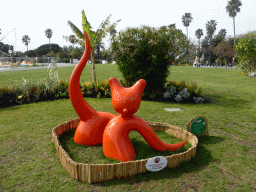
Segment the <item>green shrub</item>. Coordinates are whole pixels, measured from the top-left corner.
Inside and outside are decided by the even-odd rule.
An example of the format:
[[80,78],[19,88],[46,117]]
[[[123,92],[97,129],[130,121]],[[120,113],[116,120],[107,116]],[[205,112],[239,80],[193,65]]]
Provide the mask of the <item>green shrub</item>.
[[70,59],[68,58],[63,58],[62,61],[64,63],[70,63]]
[[239,59],[239,67],[245,72],[243,73],[248,73],[256,71],[256,32],[251,32],[253,33],[249,33],[242,37],[240,39],[236,45],[234,47],[235,51],[237,51],[237,55]]
[[145,87],[144,95],[148,95],[152,97],[158,96],[162,94],[164,90],[164,86],[167,78],[169,74],[169,67],[175,59],[175,54],[178,54],[179,48],[180,47],[184,46],[184,42],[182,40],[184,36],[180,31],[173,28],[162,27],[158,29],[146,26],[139,28],[128,28],[124,31],[119,33],[119,35],[113,38],[112,47],[114,55],[117,59],[118,68],[122,73],[128,85],[129,86],[133,85],[137,80],[142,79],[146,80],[147,84],[146,89]]

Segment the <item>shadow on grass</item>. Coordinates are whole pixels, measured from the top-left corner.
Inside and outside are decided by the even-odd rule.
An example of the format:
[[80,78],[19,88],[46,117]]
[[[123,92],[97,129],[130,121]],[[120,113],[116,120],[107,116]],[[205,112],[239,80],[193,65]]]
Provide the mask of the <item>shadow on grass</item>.
[[208,101],[210,102],[205,105],[209,104],[213,104],[225,107],[240,108],[244,108],[242,107],[247,106],[251,104],[250,101],[250,100],[245,99],[241,99],[241,97],[234,98],[236,97],[231,98],[227,96],[228,97],[224,97],[218,94],[210,94],[212,95],[207,95],[205,96]]
[[215,136],[203,136],[199,138],[199,143],[197,147],[196,155],[189,161],[185,162],[181,162],[176,168],[166,168],[161,171],[157,172],[148,172],[136,175],[132,177],[122,178],[112,180],[108,181],[104,181],[92,184],[92,185],[103,186],[107,186],[125,184],[129,183],[131,185],[138,185],[142,182],[147,181],[156,181],[164,179],[169,179],[178,178],[187,173],[194,172],[194,173],[199,172],[204,169],[208,166],[210,162],[220,162],[220,159],[214,158],[212,157],[211,152],[204,146],[206,145],[219,143],[225,140],[224,138]]
[[[208,145],[212,145],[220,143],[226,140],[222,137],[214,136],[202,136],[198,138],[199,142],[197,148],[196,154],[190,161],[186,162],[181,162],[179,166],[175,168],[166,168],[159,172],[148,172],[136,175],[132,177],[122,178],[99,182],[91,185],[104,187],[105,186],[120,185],[129,183],[131,185],[138,185],[142,182],[147,181],[157,181],[163,179],[167,179],[178,178],[187,173],[194,172],[194,173],[199,172],[204,169],[208,166],[210,162],[215,162],[220,163],[222,160],[212,157],[211,152],[207,148]],[[131,138],[132,143],[136,152],[137,156],[135,160],[149,158],[160,155],[163,156],[167,156],[178,153],[181,153],[185,151],[190,147],[188,143],[184,148],[179,149],[174,152],[165,151],[161,152],[153,150],[148,144],[144,142],[140,139],[135,138]],[[72,146],[74,143],[72,135],[74,135],[75,129],[63,135],[60,139],[61,144],[68,153],[73,160],[75,155],[72,155],[72,151],[69,149],[73,149]],[[100,145],[92,147],[98,150],[102,151],[102,146]],[[79,145],[80,149],[87,147]],[[104,155],[100,155],[99,158],[103,158]],[[168,143],[175,143],[172,140]],[[117,163],[112,160],[112,163]],[[85,156],[86,159],[90,157]],[[77,147],[76,150],[79,150]]]

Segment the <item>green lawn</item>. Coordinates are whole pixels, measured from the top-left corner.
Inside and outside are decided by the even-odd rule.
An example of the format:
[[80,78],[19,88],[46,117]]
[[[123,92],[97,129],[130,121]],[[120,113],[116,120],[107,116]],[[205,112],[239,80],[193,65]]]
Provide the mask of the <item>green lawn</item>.
[[[116,179],[93,184],[89,184],[73,180],[59,162],[52,139],[51,132],[53,128],[62,123],[78,117],[68,99],[29,104],[0,109],[0,142],[1,146],[0,155],[0,191],[151,191],[256,191],[256,78],[247,77],[240,74],[240,70],[236,69],[202,68],[194,68],[187,66],[176,66],[171,68],[171,73],[168,79],[178,81],[183,80],[197,82],[203,89],[203,96],[210,98],[210,104],[182,104],[142,101],[140,108],[136,115],[148,121],[169,123],[185,129],[189,120],[196,116],[200,115],[208,118],[210,136],[200,137],[196,155],[191,161],[181,163],[177,168],[171,169],[167,168],[159,172],[153,173],[149,172],[129,178]],[[0,72],[0,85],[11,85],[11,79],[22,83],[22,76],[27,79],[43,79],[47,74],[47,70],[33,70],[35,71]],[[117,65],[96,65],[97,78],[104,80],[114,76],[121,80],[122,76],[117,70]],[[111,99],[98,99],[86,98],[88,103],[97,110],[115,113],[111,103]],[[68,80],[74,67],[58,68],[60,79]],[[81,81],[91,81],[91,65],[87,65]],[[182,108],[182,112],[167,112],[162,108]]]
[[[22,78],[29,79],[35,81],[42,80],[46,78],[49,74],[49,71],[46,69],[35,69],[37,70],[32,70],[12,71],[0,72],[0,87],[3,85],[11,85],[14,83],[20,83],[24,82]],[[96,76],[97,80],[103,80],[108,79],[112,77],[117,77],[115,78],[121,79],[123,78],[121,73],[117,70],[117,65],[107,64],[104,65],[100,64],[96,64]],[[58,69],[58,73],[59,79],[67,81],[69,81],[71,74],[74,69],[74,67],[59,67]],[[81,79],[82,82],[91,82],[92,80],[92,65],[88,64],[87,64],[82,74]]]

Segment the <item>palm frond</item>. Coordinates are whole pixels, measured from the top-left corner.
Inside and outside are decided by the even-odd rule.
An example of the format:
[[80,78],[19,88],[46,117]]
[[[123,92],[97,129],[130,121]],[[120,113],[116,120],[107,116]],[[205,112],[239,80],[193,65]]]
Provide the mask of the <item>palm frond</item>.
[[70,26],[72,31],[74,32],[77,37],[78,38],[82,40],[84,40],[84,34],[70,21],[68,21],[68,25]]
[[86,31],[89,37],[90,41],[91,47],[94,47],[95,43],[95,32],[91,30],[92,28],[89,22],[88,21],[84,11],[83,9],[82,14],[82,23],[83,31]]

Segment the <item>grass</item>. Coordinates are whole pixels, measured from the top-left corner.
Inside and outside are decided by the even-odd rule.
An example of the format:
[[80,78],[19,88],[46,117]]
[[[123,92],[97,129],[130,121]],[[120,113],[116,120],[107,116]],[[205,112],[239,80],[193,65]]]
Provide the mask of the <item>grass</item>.
[[[255,91],[256,79],[241,75],[238,69],[193,68],[188,66],[171,67],[171,74],[167,79],[177,81],[192,81],[203,87],[203,96],[210,98],[210,104],[183,104],[143,101],[136,115],[148,121],[169,123],[185,129],[188,122],[194,117],[200,115],[208,118],[210,136],[200,137],[196,155],[191,161],[182,163],[175,169],[167,168],[159,172],[153,173],[149,172],[129,178],[124,178],[92,184],[77,182],[71,178],[59,162],[51,137],[51,130],[60,124],[78,117],[68,99],[29,104],[0,109],[0,143],[1,147],[0,154],[0,191],[147,191],[151,190],[158,191],[256,191],[255,175],[256,169],[256,96]],[[39,79],[44,78],[43,74],[47,75],[47,70],[33,70],[35,71],[0,72],[0,79],[1,85],[6,85],[13,80],[22,81],[22,76],[27,79]],[[96,70],[98,78],[106,79],[115,75],[119,80],[123,76],[118,72],[115,65],[97,65]],[[98,99],[86,98],[87,102],[96,110],[115,113],[111,103],[111,99]],[[73,69],[72,67],[58,69],[60,79],[68,80]],[[90,65],[85,68],[83,78],[87,81],[91,81],[91,70]],[[182,112],[167,112],[162,108],[182,108]],[[144,146],[139,135],[135,135],[140,144]]]
[[[79,145],[74,142],[74,138],[75,130],[72,130],[60,136],[59,140],[65,151],[69,153],[70,157],[75,161],[79,163],[84,163],[103,164],[110,164],[119,163],[120,161],[110,158],[106,158],[103,153],[102,145],[92,146],[85,146]],[[144,139],[139,133],[135,131],[130,131],[129,137],[135,150],[137,157],[133,160],[137,160],[151,158],[157,156],[170,156],[173,154],[181,153],[186,151],[192,146],[186,142],[185,146],[173,152],[168,151],[168,150],[160,152],[154,150],[146,143]],[[161,131],[156,132],[160,139],[166,143],[170,143],[172,144],[182,142],[182,141],[166,133]]]
[[[10,71],[0,72],[0,86],[5,85],[13,85],[13,83],[15,83],[19,84],[24,82],[22,78],[29,79],[33,81],[38,81],[42,80],[48,76],[49,72],[47,69],[37,69],[35,70],[28,70],[14,71]],[[115,69],[117,69],[117,65],[107,64],[96,64],[95,69],[96,67],[96,76],[97,80],[103,80],[108,79],[114,76],[115,77],[119,79],[123,78],[121,73]],[[58,70],[58,75],[59,79],[67,81],[69,81],[71,75],[73,70],[74,70],[74,67],[59,67]],[[91,82],[92,80],[92,66],[91,64],[87,64],[82,74],[81,78],[81,82]]]

